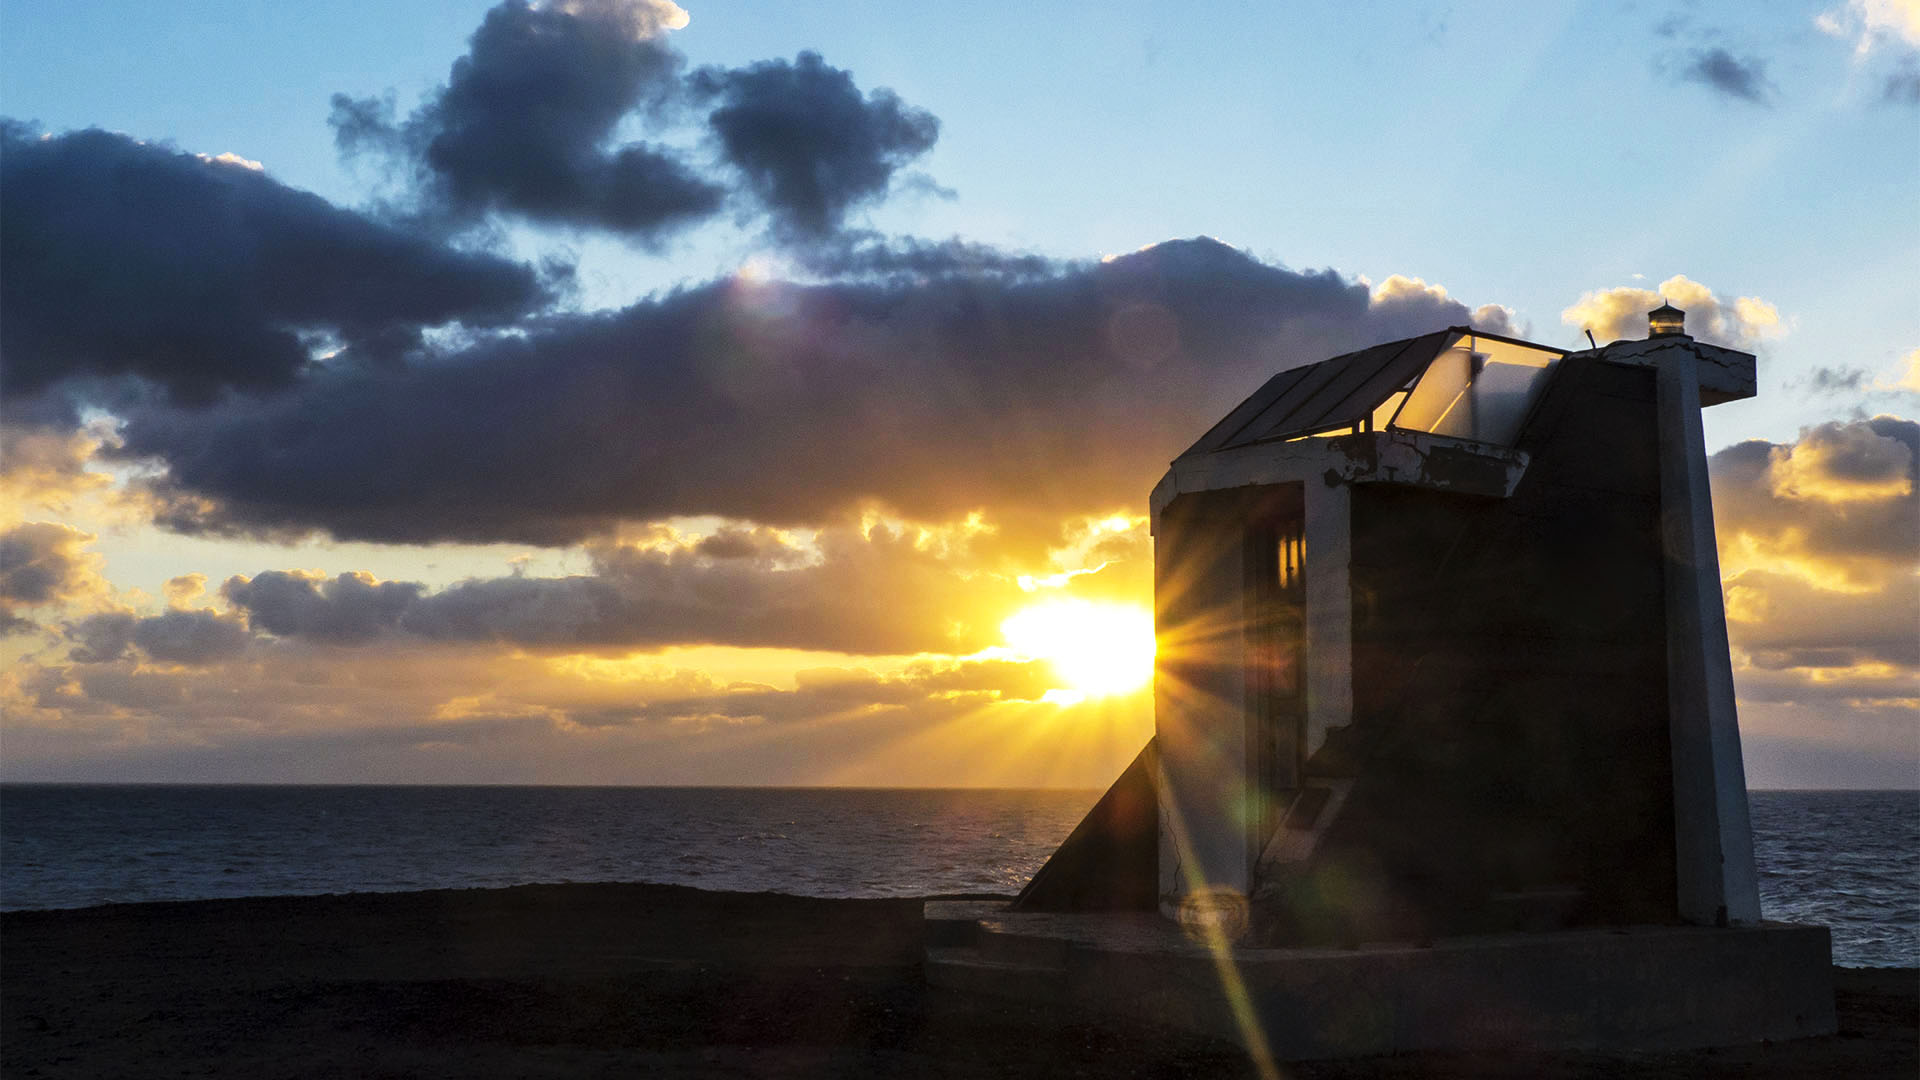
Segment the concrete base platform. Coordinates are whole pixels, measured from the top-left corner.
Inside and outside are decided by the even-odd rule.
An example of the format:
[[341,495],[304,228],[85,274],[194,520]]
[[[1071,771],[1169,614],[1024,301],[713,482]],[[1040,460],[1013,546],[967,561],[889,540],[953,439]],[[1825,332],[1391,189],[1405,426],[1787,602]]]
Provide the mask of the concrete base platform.
[[1409,1051],[1506,1047],[1611,1051],[1669,1050],[1807,1037],[1836,1031],[1829,937],[1826,928],[1775,923],[1734,929],[1646,926],[1442,939],[1429,946],[1382,944],[1349,949],[1226,949],[1217,954],[1156,915],[1015,913],[1000,902],[928,902],[926,977],[933,986],[1010,998],[1071,1004],[1150,1020],[1256,1045],[1281,1060],[1347,1057]]

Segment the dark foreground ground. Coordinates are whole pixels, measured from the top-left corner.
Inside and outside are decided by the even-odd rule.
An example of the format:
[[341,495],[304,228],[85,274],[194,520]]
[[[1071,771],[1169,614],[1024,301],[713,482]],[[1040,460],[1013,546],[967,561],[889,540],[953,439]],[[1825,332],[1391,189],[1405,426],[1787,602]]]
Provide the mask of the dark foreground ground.
[[[1236,1046],[1126,1021],[972,1000],[929,990],[921,978],[919,901],[834,901],[705,892],[665,886],[575,885],[486,890],[137,905],[0,915],[0,1072],[9,1077],[543,1077],[660,1076],[1229,1077],[1258,1075]],[[1583,1055],[1422,1055],[1282,1066],[1286,1077],[1888,1077],[1920,1075],[1920,978],[1913,970],[1838,971],[1839,1036],[1696,1053],[1603,1058]]]

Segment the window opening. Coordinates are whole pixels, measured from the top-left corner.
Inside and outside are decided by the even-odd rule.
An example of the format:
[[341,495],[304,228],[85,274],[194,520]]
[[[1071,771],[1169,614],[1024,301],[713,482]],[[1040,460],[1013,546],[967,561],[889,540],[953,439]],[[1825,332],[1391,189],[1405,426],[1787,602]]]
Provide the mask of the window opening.
[[1373,430],[1385,430],[1391,422],[1409,395],[1409,389],[1403,388],[1396,391],[1374,410],[1369,421]]
[[1249,537],[1250,574],[1248,660],[1250,776],[1257,789],[1258,825],[1254,857],[1279,825],[1281,814],[1300,787],[1305,758],[1307,653],[1305,635],[1306,568],[1303,520],[1296,514],[1254,531]]

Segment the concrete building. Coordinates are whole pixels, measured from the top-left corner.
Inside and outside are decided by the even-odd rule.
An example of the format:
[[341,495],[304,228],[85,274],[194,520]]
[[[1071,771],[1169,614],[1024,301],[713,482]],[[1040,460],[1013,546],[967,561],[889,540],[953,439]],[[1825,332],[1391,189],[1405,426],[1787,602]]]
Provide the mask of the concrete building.
[[[1653,1038],[1570,1035],[1570,1046],[1732,1041],[1811,1032],[1833,1022],[1824,930],[1761,925],[1701,425],[1701,408],[1754,395],[1755,357],[1689,338],[1680,311],[1664,305],[1650,314],[1650,337],[1572,353],[1459,326],[1279,372],[1180,455],[1152,492],[1158,639],[1154,739],[1006,913],[1149,912],[1265,972],[1292,1024],[1313,1011],[1291,996],[1302,968],[1284,963],[1286,951],[1374,945],[1427,950],[1409,964],[1486,964],[1486,955],[1462,944],[1563,930],[1568,937],[1528,937],[1540,978],[1552,981],[1554,940],[1594,942],[1594,928],[1752,928],[1749,934],[1683,937],[1698,976],[1675,976],[1681,997],[1734,977],[1784,998]],[[1586,1001],[1654,1001],[1605,973],[1681,954],[1642,938],[1611,961],[1586,952]],[[1454,977],[1440,973],[1379,992],[1411,1003]],[[1424,1037],[1403,1033],[1335,1052],[1414,1048]],[[1585,1032],[1578,1005],[1541,1032]]]

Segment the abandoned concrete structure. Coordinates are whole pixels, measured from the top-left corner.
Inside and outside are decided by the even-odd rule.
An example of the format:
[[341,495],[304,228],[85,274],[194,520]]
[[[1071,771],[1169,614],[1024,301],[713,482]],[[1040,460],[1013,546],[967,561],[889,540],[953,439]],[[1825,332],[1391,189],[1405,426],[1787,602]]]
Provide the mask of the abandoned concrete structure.
[[[1241,1035],[1295,1032],[1272,1049],[1287,1057],[1509,1040],[1554,1045],[1705,1045],[1832,1030],[1826,931],[1761,923],[1706,469],[1700,409],[1755,393],[1755,357],[1691,339],[1676,308],[1650,312],[1650,337],[1572,353],[1460,326],[1281,371],[1180,455],[1152,493],[1158,639],[1154,739],[1008,910],[929,909],[958,949],[929,960],[935,980],[1003,993],[1011,983],[954,942],[1058,937],[1061,987],[1076,985],[1064,957],[1102,975],[1081,994],[1100,1001],[1126,982],[1128,953],[1157,934],[1211,949],[1189,981],[1198,995],[1232,967],[1242,1003],[1220,1000]],[[1445,1004],[1509,967],[1537,1019],[1480,1029]],[[1366,991],[1399,1019],[1369,1036],[1329,1040],[1311,1018],[1351,1031],[1324,980]],[[1207,1027],[1206,1008],[1170,998],[1164,981],[1126,996]],[[1343,975],[1327,975],[1327,948],[1350,950]],[[1711,1011],[1687,1004],[1702,993],[1726,995]]]

